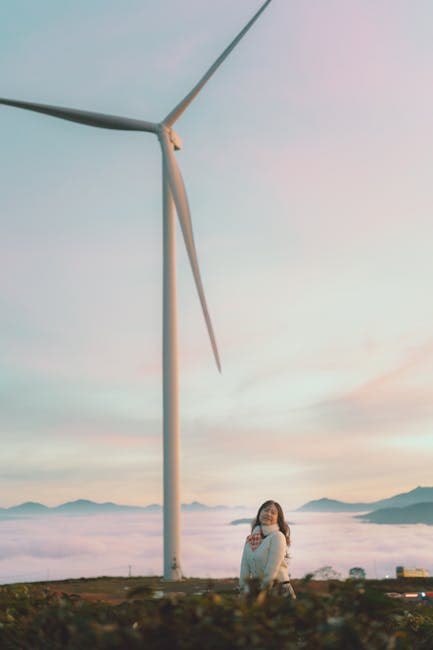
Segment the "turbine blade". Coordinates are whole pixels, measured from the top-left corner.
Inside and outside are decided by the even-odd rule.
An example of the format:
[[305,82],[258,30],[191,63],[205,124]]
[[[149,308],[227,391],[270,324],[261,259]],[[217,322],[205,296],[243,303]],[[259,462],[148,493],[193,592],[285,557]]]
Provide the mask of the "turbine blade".
[[207,305],[199,269],[197,255],[194,240],[192,226],[188,201],[181,173],[174,155],[173,146],[166,131],[161,131],[160,138],[164,163],[179,220],[192,270],[204,317],[215,359],[219,372],[221,372],[221,365],[215,337]]
[[240,41],[265,9],[270,4],[271,0],[266,0],[261,7],[247,24],[229,45],[209,69],[196,85],[166,117],[162,123],[170,126],[172,126],[195,98],[210,78]]
[[157,125],[149,122],[127,118],[63,107],[54,106],[23,101],[0,98],[0,104],[19,108],[52,116],[58,118],[95,127],[118,130],[157,132]]

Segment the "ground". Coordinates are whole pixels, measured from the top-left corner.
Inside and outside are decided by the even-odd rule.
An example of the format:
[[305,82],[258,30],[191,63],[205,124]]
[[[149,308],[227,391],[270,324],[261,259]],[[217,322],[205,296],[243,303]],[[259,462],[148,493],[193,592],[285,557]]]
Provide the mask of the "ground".
[[[64,592],[68,594],[76,594],[88,600],[102,600],[113,604],[117,604],[127,599],[130,593],[136,590],[150,590],[156,595],[163,595],[168,593],[185,594],[198,594],[210,591],[221,593],[236,593],[238,589],[238,578],[217,579],[201,578],[187,578],[177,582],[165,581],[160,577],[151,577],[106,577],[71,579],[62,581],[54,581],[39,583],[38,584],[56,592]],[[365,581],[370,585],[374,586],[385,592],[433,591],[433,577],[408,580],[377,580]],[[302,580],[291,580],[296,593],[304,592],[315,593],[328,593],[331,581],[321,580],[313,580],[306,582]]]

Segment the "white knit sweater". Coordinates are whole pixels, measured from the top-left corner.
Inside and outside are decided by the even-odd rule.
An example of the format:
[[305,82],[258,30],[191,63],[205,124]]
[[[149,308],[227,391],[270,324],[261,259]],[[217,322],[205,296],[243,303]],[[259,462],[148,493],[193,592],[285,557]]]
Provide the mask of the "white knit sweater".
[[[261,525],[263,534],[265,537],[254,552],[249,543],[246,541],[243,551],[241,563],[240,578],[240,586],[241,590],[248,591],[248,579],[253,578],[259,579],[261,588],[265,588],[273,583],[273,581],[284,582],[289,580],[288,572],[287,545],[285,536],[279,529],[277,524],[269,526]],[[260,532],[260,527],[257,526],[252,532],[255,533]]]

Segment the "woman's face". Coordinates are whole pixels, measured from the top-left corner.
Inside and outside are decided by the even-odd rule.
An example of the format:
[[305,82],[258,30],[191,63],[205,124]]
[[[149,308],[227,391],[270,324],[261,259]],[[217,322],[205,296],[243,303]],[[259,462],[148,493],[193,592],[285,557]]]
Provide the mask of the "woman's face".
[[278,512],[276,506],[272,503],[263,508],[260,512],[259,517],[260,524],[265,525],[272,525],[277,523],[278,517]]

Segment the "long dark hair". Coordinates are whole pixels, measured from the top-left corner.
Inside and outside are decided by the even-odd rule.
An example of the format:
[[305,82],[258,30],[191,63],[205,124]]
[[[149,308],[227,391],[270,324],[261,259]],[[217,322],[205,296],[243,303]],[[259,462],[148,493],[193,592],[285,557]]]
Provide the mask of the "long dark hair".
[[259,508],[256,517],[252,524],[252,530],[257,526],[261,526],[259,518],[261,511],[265,508],[273,504],[277,510],[278,515],[277,519],[277,523],[280,531],[282,532],[286,539],[287,546],[290,546],[290,529],[285,519],[283,511],[279,503],[272,500],[266,500]]

